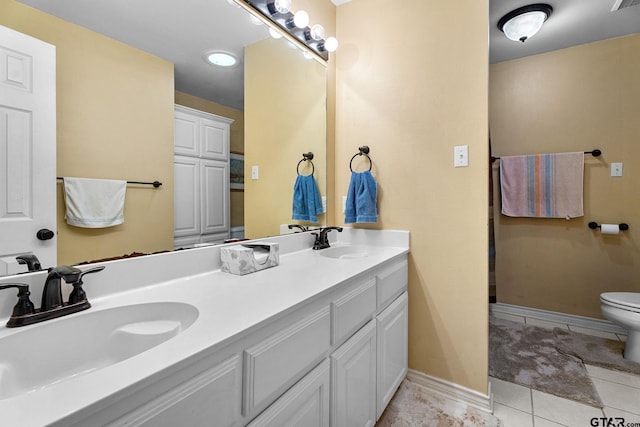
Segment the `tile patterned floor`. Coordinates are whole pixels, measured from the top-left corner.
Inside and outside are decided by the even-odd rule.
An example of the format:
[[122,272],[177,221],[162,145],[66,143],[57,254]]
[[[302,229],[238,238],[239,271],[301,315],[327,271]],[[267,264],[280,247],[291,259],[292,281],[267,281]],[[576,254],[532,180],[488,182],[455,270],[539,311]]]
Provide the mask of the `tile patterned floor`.
[[[494,415],[502,420],[504,427],[556,427],[560,426],[577,427],[617,425],[636,427],[640,427],[640,376],[587,365],[587,370],[605,406],[602,410],[495,378],[490,378],[494,400]],[[624,341],[625,337],[621,335],[582,328],[536,319],[501,313],[492,313],[493,316],[548,328],[561,327],[583,333]],[[624,418],[621,425],[620,419],[611,421],[608,425],[606,418]]]

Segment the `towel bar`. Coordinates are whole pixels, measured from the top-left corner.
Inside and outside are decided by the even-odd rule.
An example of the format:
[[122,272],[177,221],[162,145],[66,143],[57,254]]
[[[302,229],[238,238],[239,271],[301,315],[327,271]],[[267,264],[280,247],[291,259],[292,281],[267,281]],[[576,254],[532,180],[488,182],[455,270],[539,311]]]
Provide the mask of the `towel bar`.
[[[595,149],[591,151],[584,151],[584,154],[590,154],[594,157],[598,157],[602,154],[601,150],[597,149]],[[494,163],[495,161],[500,159],[500,157],[497,157],[491,156],[491,163]]]
[[[135,181],[127,181],[126,180],[127,184],[132,184],[149,185],[153,185],[153,187],[157,188],[161,186],[162,184],[162,182],[160,182],[156,180],[156,181],[151,182]],[[57,180],[62,180],[63,182],[64,178],[62,177],[57,177]]]

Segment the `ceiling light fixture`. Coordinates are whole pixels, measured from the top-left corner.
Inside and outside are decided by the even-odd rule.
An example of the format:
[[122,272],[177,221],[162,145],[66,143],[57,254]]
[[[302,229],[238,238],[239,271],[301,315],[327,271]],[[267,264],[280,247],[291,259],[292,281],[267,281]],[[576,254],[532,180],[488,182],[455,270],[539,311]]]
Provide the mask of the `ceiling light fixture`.
[[549,4],[533,4],[516,9],[510,12],[501,18],[498,23],[498,28],[511,40],[524,42],[537,33],[541,28],[544,23],[552,13],[553,9]]
[[222,67],[231,67],[237,64],[238,60],[234,55],[228,52],[218,51],[210,51],[205,53],[204,58],[207,63],[217,66]]

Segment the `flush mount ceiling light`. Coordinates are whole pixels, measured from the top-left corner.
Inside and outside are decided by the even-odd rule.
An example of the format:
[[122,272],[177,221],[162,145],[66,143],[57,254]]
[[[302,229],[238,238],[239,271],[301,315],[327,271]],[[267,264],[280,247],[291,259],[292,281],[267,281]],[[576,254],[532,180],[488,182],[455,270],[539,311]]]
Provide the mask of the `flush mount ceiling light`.
[[498,28],[504,33],[506,37],[512,40],[524,42],[538,32],[551,14],[553,9],[549,4],[533,4],[516,9],[510,12],[501,18],[498,23]]
[[235,66],[238,62],[236,56],[228,52],[220,51],[209,51],[204,54],[204,58],[207,63],[217,66],[222,67],[230,67]]

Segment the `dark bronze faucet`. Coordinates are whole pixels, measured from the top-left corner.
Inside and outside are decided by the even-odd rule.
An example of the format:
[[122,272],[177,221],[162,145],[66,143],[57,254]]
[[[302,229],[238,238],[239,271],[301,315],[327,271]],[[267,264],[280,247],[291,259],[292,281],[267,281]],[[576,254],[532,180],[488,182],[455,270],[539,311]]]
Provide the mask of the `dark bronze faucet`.
[[297,228],[301,230],[301,232],[305,232],[308,231],[308,228],[302,225],[298,224],[289,224],[288,227],[291,231],[293,228]]
[[16,259],[19,264],[26,264],[29,272],[39,271],[42,270],[41,264],[39,260],[35,254],[25,254],[23,255],[16,256]]
[[[50,268],[44,285],[40,310],[36,310],[29,298],[30,293],[28,285],[21,283],[11,283],[0,285],[0,289],[18,288],[18,303],[14,307],[13,312],[7,323],[7,327],[15,327],[24,326],[59,317],[85,310],[91,307],[87,299],[86,294],[82,287],[84,275],[101,271],[106,267],[101,266],[82,271],[78,268],[63,265],[54,268]],[[73,286],[68,302],[64,304],[61,289],[61,278]]]
[[337,230],[338,232],[342,232],[343,228],[334,226],[327,227],[321,227],[318,233],[311,233],[316,236],[315,241],[313,247],[314,250],[318,250],[328,248],[330,247],[327,234],[332,230]]

